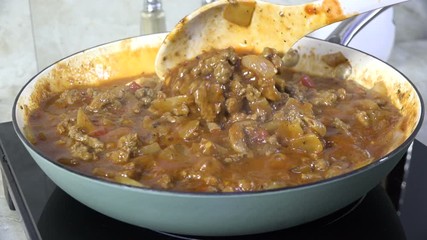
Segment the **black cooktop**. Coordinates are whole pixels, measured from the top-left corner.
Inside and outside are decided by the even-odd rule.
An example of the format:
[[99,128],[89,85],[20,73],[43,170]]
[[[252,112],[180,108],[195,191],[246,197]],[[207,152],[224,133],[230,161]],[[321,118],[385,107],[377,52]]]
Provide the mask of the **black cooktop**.
[[[26,232],[30,239],[148,239],[218,239],[213,237],[177,236],[170,234],[157,232],[123,223],[103,215],[85,206],[64,192],[51,181],[40,169],[29,155],[17,137],[10,122],[0,124],[1,160],[1,167],[5,194],[11,210],[17,210],[21,214]],[[427,163],[425,157],[427,153],[427,147],[415,140],[412,151],[408,152],[398,165],[382,184],[377,186],[360,199],[346,207],[330,215],[310,223],[292,228],[274,232],[249,236],[232,237],[227,239],[374,239],[427,239],[427,229],[424,221],[427,217],[427,194],[424,190],[427,179]]]

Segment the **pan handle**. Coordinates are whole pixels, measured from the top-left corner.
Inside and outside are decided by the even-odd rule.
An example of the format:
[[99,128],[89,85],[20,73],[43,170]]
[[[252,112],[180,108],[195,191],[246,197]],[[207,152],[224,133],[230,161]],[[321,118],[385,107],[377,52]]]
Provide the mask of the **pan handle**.
[[354,17],[345,20],[340,23],[331,33],[325,40],[334,43],[340,44],[344,46],[347,46],[356,34],[367,24],[385,10],[389,8],[389,6],[364,13]]

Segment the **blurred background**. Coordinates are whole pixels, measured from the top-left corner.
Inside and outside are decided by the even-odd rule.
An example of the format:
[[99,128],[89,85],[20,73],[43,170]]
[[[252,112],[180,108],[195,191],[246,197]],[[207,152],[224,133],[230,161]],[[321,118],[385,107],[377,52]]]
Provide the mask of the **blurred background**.
[[[73,53],[98,45],[120,39],[146,34],[155,31],[169,31],[183,17],[210,0],[163,0],[161,7],[152,0],[129,0],[16,0],[12,1],[0,0],[0,122],[10,121],[12,108],[15,97],[24,84],[30,80],[35,74],[51,64]],[[427,59],[424,55],[427,51],[427,28],[425,24],[427,20],[427,0],[411,0],[385,12],[366,27],[352,42],[350,46],[363,50],[388,62],[409,77],[427,99],[427,81],[424,72],[427,67]],[[8,209],[2,192],[0,189],[0,239],[27,239],[22,229],[20,215]],[[271,0],[270,2],[285,4],[297,4],[307,2],[303,0]],[[313,36],[323,38],[332,30],[334,26],[315,32]],[[417,137],[422,143],[427,144],[427,130],[424,126]],[[150,22],[152,18],[157,18],[157,22]],[[157,14],[156,9],[163,12]]]

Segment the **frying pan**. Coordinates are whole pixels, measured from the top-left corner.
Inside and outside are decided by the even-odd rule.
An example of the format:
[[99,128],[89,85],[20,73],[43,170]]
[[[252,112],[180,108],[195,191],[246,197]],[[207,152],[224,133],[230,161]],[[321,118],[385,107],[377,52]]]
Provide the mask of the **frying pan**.
[[57,185],[74,198],[91,208],[113,218],[132,224],[153,230],[179,234],[205,236],[227,236],[259,233],[291,227],[317,219],[344,207],[362,196],[383,180],[394,167],[409,147],[421,126],[424,110],[420,94],[414,85],[405,76],[388,64],[367,54],[354,49],[329,42],[311,38],[303,38],[294,46],[300,53],[302,60],[294,69],[327,76],[331,74],[319,61],[319,56],[340,51],[346,56],[353,68],[351,79],[368,88],[377,88],[387,95],[405,118],[400,131],[393,134],[385,155],[373,163],[349,173],[318,182],[292,187],[256,192],[230,193],[186,193],[134,187],[111,182],[81,173],[65,167],[50,159],[31,144],[24,134],[29,111],[39,106],[38,102],[48,86],[51,91],[58,91],[78,85],[90,86],[124,77],[133,77],[148,73],[154,73],[154,61],[157,49],[166,35],[162,34],[154,34],[121,40],[82,51],[57,62],[40,72],[25,85],[17,96],[13,109],[13,125],[21,141],[39,166]]

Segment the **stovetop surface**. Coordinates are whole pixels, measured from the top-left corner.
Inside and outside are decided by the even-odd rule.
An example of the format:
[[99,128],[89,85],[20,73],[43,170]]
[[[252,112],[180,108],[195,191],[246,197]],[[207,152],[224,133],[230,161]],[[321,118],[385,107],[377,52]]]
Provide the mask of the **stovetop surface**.
[[[187,239],[218,239],[213,237],[175,236],[157,232],[121,222],[103,215],[87,207],[74,199],[58,187],[46,176],[29,155],[16,135],[10,122],[0,124],[0,139],[3,156],[1,163],[3,179],[6,195],[11,197],[10,207],[20,211],[29,239],[156,239],[172,239],[176,238]],[[411,175],[403,171],[397,178],[403,177],[406,186],[403,192],[398,191],[399,196],[396,201],[392,201],[393,197],[381,186],[377,186],[360,199],[346,207],[330,215],[310,223],[284,230],[259,235],[235,237],[226,239],[357,239],[427,239],[427,232],[424,228],[421,220],[427,218],[427,196],[419,194],[421,184],[416,184],[423,178],[427,180],[427,176],[422,172],[427,166],[423,168],[422,164],[427,165],[422,156],[427,154],[427,147],[416,140],[411,154],[410,169]],[[394,178],[388,182],[397,182]],[[405,161],[401,161],[402,169]],[[407,160],[406,166],[410,165]]]

